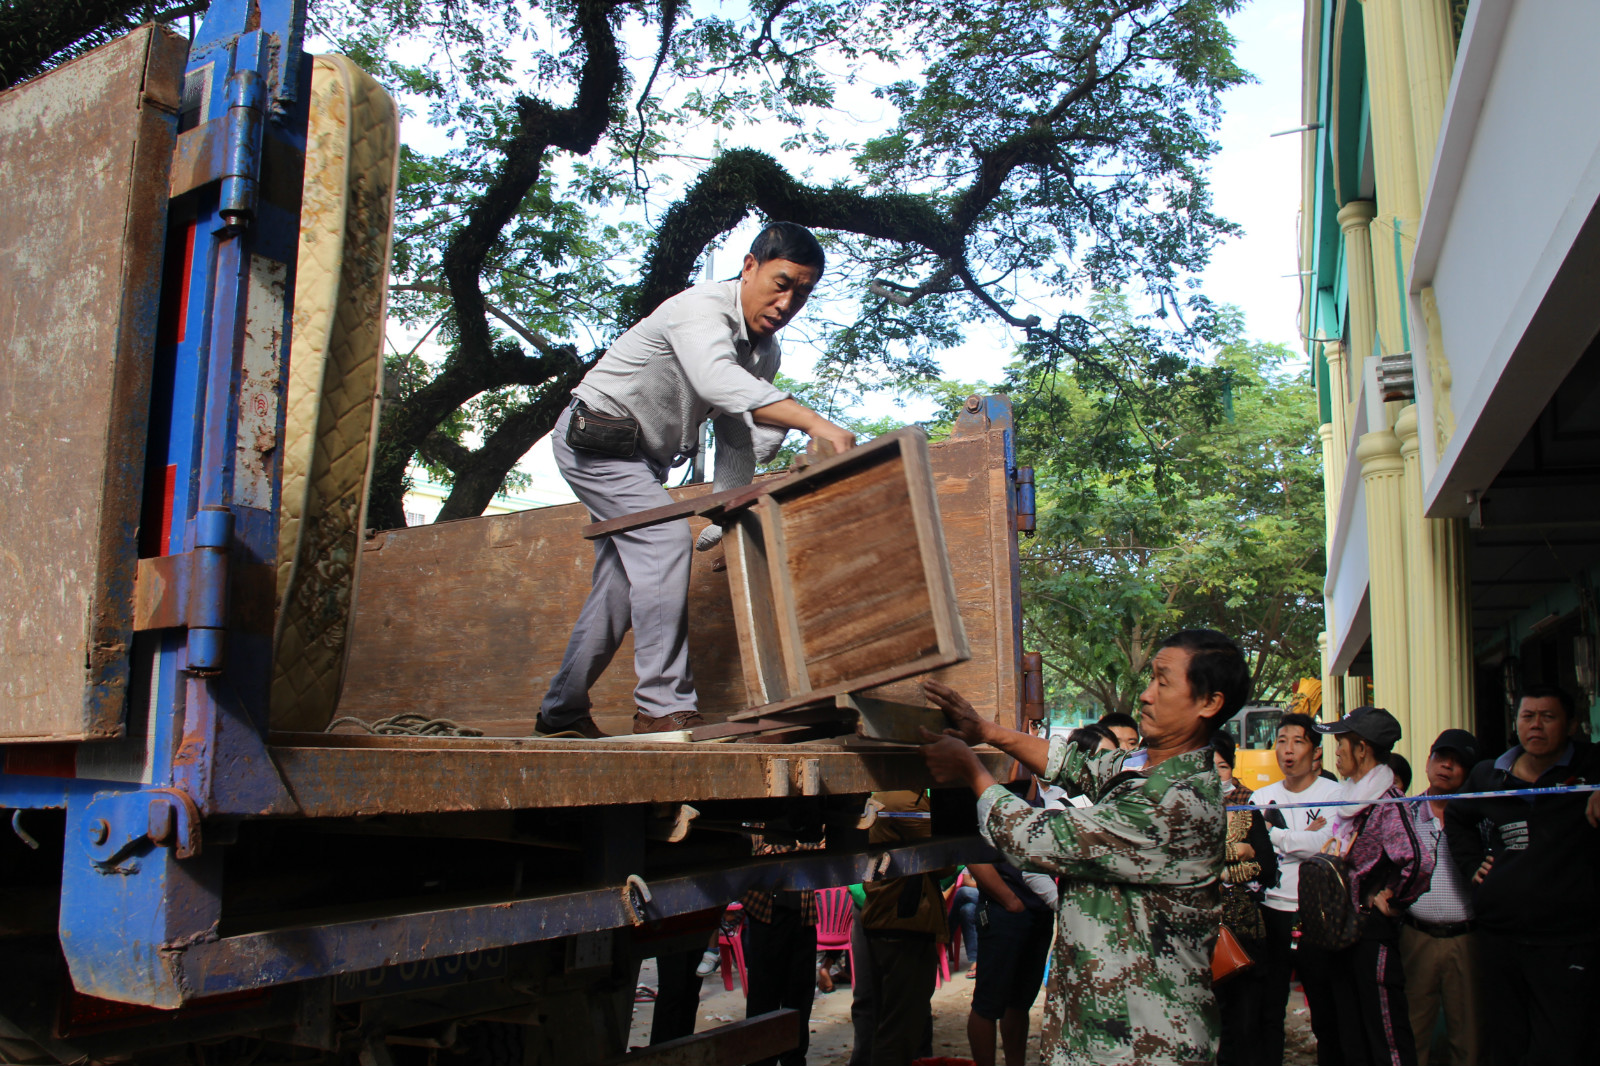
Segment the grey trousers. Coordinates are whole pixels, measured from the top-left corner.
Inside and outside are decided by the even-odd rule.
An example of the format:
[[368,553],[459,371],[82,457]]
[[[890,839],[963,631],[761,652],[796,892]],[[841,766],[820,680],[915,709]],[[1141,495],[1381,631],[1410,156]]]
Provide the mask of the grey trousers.
[[[568,726],[592,707],[587,693],[608,665],[631,626],[634,633],[635,702],[638,710],[651,718],[698,708],[688,658],[687,599],[693,546],[687,519],[596,539],[591,591],[575,624],[561,663],[539,711],[548,726]],[[562,475],[596,520],[606,520],[673,502],[662,484],[666,472],[642,456],[624,459],[575,450],[565,442],[571,408],[561,414],[552,432],[553,452]]]

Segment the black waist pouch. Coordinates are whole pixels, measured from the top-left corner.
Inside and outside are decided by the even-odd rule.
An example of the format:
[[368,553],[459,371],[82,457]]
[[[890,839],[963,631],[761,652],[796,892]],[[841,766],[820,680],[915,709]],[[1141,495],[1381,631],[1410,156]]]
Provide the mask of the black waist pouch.
[[626,416],[613,416],[594,411],[579,401],[571,412],[565,441],[573,448],[597,454],[621,458],[631,458],[636,454],[639,431],[638,423],[634,418]]

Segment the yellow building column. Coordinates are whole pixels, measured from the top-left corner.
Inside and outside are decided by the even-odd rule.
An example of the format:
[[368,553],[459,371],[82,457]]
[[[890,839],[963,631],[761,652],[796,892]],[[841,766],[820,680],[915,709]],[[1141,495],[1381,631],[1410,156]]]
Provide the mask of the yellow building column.
[[1409,350],[1404,291],[1406,265],[1410,261],[1421,211],[1421,198],[1401,0],[1363,0],[1374,170],[1378,212],[1370,225],[1379,354],[1396,354]]
[[1413,751],[1423,758],[1437,734],[1448,727],[1471,728],[1472,708],[1470,593],[1466,578],[1464,521],[1424,518],[1418,411],[1414,404],[1402,412],[1395,426],[1405,469],[1405,509],[1412,724],[1406,726]]
[[1409,689],[1411,712],[1410,720],[1401,720],[1404,736],[1399,750],[1416,764],[1415,752],[1427,752],[1426,743],[1437,735],[1432,660],[1433,641],[1430,632],[1435,621],[1432,606],[1431,569],[1427,564],[1429,550],[1425,520],[1422,513],[1421,470],[1417,406],[1412,404],[1401,411],[1395,423],[1394,434],[1398,440],[1403,467],[1402,510],[1406,564]]
[[1336,683],[1341,680],[1330,673],[1331,662],[1330,639],[1329,631],[1324,631],[1318,634],[1317,643],[1320,661],[1322,688],[1321,712],[1318,717],[1323,721],[1336,721],[1342,714],[1342,687]]
[[1342,678],[1343,702],[1345,713],[1364,705],[1368,702],[1364,677],[1346,674]]
[[1339,504],[1340,489],[1343,473],[1343,461],[1333,458],[1339,453],[1335,443],[1334,426],[1330,423],[1323,423],[1319,428],[1318,434],[1321,445],[1324,469],[1325,531],[1330,551],[1336,527]]
[[1373,354],[1376,320],[1372,248],[1370,226],[1375,216],[1376,206],[1372,201],[1358,200],[1345,205],[1336,215],[1344,239],[1349,321],[1349,348],[1346,355],[1352,373],[1346,380],[1358,378],[1366,357]]
[[1432,592],[1431,604],[1435,621],[1431,636],[1435,645],[1432,660],[1437,711],[1435,721],[1439,731],[1449,728],[1475,729],[1471,595],[1466,562],[1467,521],[1459,518],[1427,520]]
[[1438,137],[1442,124],[1455,53],[1455,46],[1448,0],[1407,0],[1401,6],[1418,187],[1418,202],[1425,200],[1431,175]]
[[1352,396],[1349,380],[1348,359],[1342,342],[1333,340],[1325,343],[1323,350],[1328,369],[1331,413],[1330,419],[1337,474],[1334,480],[1336,495],[1341,492],[1346,475],[1346,462],[1351,441],[1349,406]]
[[1374,702],[1394,714],[1410,738],[1410,686],[1406,567],[1404,543],[1404,468],[1399,441],[1391,430],[1385,429],[1362,434],[1357,447],[1365,496],[1369,573],[1369,601],[1373,670]]

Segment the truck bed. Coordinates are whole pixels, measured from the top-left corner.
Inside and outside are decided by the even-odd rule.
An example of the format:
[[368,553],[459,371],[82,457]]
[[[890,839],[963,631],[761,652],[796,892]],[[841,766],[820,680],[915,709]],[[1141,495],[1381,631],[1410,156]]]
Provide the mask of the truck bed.
[[[337,713],[370,721],[405,713],[440,718],[498,737],[527,737],[533,730],[537,711],[589,587],[592,546],[579,532],[591,520],[583,506],[575,504],[379,533],[365,543],[351,631],[349,659]],[[994,420],[984,408],[965,414],[949,439],[929,445],[929,453],[958,605],[972,658],[931,675],[964,692],[983,715],[1012,724],[1020,717],[1020,606],[1017,600],[1016,508],[1009,465],[1009,418]],[[726,574],[717,569],[719,549],[695,555],[690,587],[690,657],[702,712],[709,721],[722,721],[748,707]],[[634,713],[631,635],[592,691],[595,721],[608,733],[627,733]],[[916,678],[867,691],[878,698],[925,705]],[[670,490],[679,499],[710,491],[707,485]],[[274,743],[304,747],[321,743],[278,735]],[[692,519],[696,534],[707,523]]]

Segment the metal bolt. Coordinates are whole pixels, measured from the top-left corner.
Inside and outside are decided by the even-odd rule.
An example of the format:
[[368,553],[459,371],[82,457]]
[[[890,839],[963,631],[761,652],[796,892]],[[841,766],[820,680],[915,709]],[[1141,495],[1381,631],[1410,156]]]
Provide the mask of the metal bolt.
[[981,397],[975,394],[968,397],[965,402],[965,409],[969,412],[975,413],[979,411],[982,403]]
[[165,798],[151,799],[148,809],[148,822],[147,835],[152,842],[163,845],[167,844],[174,838],[176,831],[176,811]]
[[109,822],[104,819],[96,819],[88,825],[88,832],[91,843],[96,846],[104,845],[109,838],[111,829]]

